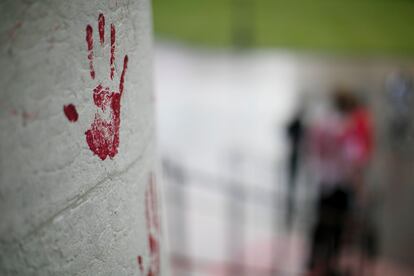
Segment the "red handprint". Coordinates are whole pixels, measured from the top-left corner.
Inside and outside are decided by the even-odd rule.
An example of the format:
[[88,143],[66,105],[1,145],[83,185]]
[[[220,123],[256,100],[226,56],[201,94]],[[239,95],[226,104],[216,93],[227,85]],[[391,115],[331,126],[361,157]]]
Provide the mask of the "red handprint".
[[[93,99],[95,104],[98,108],[93,122],[90,128],[85,132],[86,138],[89,148],[104,161],[108,155],[111,159],[118,153],[119,139],[120,115],[121,98],[123,93],[125,76],[129,57],[125,54],[123,68],[119,82],[119,91],[110,91],[110,87],[104,87],[100,81],[93,91]],[[91,79],[95,79],[95,73],[93,63],[93,29],[89,24],[86,28],[86,38]],[[114,67],[115,57],[115,27],[111,23],[110,30],[110,80],[113,81],[115,69]],[[104,46],[105,24],[105,17],[100,13],[98,20],[98,28],[101,46]]]
[[[85,132],[87,144],[92,152],[97,155],[104,161],[108,156],[112,159],[118,152],[121,104],[121,100],[124,90],[124,84],[128,61],[128,57],[126,54],[124,57],[122,73],[119,78],[119,82],[118,91],[115,91],[114,85],[108,86],[103,85],[102,81],[99,81],[97,85],[93,90],[93,99],[94,103],[97,108],[93,121],[89,129]],[[94,56],[93,29],[91,25],[87,25],[86,30],[86,37],[90,74],[91,79],[95,80],[95,72],[93,60]],[[114,83],[115,67],[115,36],[116,34],[115,27],[112,23],[110,26],[110,45],[109,74],[110,82]],[[100,14],[98,20],[98,28],[100,44],[103,48],[105,40],[105,18],[103,14]],[[76,113],[76,108],[72,105],[66,105],[64,109],[65,114],[72,123],[77,120],[72,116],[67,116]]]
[[[147,276],[156,276],[160,275],[160,246],[159,239],[161,234],[160,223],[158,208],[158,202],[156,186],[155,182],[155,178],[151,173],[145,196],[145,212],[147,225],[148,235],[148,246],[150,251],[150,255],[149,266],[146,273]],[[144,268],[142,262],[142,257],[138,255],[137,260],[140,269],[143,274]]]

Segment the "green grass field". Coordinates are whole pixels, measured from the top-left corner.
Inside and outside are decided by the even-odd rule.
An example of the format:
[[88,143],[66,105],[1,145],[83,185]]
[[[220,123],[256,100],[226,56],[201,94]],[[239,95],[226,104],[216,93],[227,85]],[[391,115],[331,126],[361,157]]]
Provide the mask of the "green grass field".
[[[234,2],[238,1],[250,3],[245,13],[247,18],[244,22],[251,27],[252,46],[266,48],[271,47],[335,52],[381,54],[414,55],[414,1],[410,0],[271,0],[153,0],[154,20],[155,35],[162,38],[177,40],[196,45],[214,47],[229,47],[233,45],[234,15]],[[243,14],[243,9],[238,9]]]

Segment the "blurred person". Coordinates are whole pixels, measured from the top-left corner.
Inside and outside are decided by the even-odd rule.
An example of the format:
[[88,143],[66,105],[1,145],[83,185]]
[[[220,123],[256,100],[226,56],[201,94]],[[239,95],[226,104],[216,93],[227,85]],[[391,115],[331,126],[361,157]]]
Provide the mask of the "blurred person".
[[292,225],[294,206],[294,197],[299,165],[301,156],[302,143],[305,131],[303,117],[304,110],[301,107],[297,113],[294,116],[287,126],[286,133],[290,143],[290,150],[288,160],[288,178],[286,216],[286,222],[288,227]]
[[414,105],[414,84],[409,74],[402,72],[396,72],[387,77],[385,85],[386,87],[387,95],[386,99],[389,110],[387,117],[388,133],[387,132],[388,143],[394,153],[403,155],[404,156],[412,156],[414,152],[410,151],[412,143],[411,139],[414,135],[414,128],[412,120],[413,114],[412,106]]
[[317,175],[320,189],[317,202],[316,221],[313,233],[309,263],[311,275],[338,275],[339,255],[343,246],[344,231],[350,218],[351,209],[362,196],[362,178],[372,153],[373,145],[373,134],[370,113],[358,100],[352,93],[345,89],[337,89],[332,95],[332,109],[321,119],[311,126],[309,139],[312,168]]

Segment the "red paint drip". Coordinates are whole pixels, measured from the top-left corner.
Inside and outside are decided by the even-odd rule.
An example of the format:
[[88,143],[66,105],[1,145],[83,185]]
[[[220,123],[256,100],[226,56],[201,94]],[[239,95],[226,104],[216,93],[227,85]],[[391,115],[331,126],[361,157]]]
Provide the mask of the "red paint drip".
[[78,119],[78,114],[76,108],[73,104],[68,104],[70,105],[65,105],[63,108],[64,113],[69,121],[72,122],[76,122]]
[[95,73],[93,65],[93,30],[91,26],[89,25],[87,25],[86,30],[86,38],[88,53],[89,66],[90,70],[90,75],[92,79],[95,79]]
[[143,264],[142,256],[138,256],[137,259],[137,260],[139,267],[139,268],[142,273],[144,269]]
[[101,46],[102,45],[104,44],[104,38],[105,22],[105,18],[103,14],[101,14],[103,13],[99,14],[98,23],[99,34]]
[[115,39],[116,41],[115,32],[115,28],[113,24],[111,24],[111,38],[110,36],[111,41],[110,58],[110,76],[111,80],[113,79],[115,68],[114,69],[115,53]]

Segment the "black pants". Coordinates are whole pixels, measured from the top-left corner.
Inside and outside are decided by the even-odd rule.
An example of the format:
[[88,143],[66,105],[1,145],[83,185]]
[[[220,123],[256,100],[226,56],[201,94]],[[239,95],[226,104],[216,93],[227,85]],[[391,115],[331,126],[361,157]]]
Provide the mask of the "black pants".
[[317,210],[317,218],[312,237],[312,246],[309,266],[312,268],[317,264],[321,264],[321,263],[329,265],[340,253],[343,233],[349,216],[351,206],[352,194],[349,189],[344,188],[345,184],[332,189],[328,192],[322,193],[318,201]]

